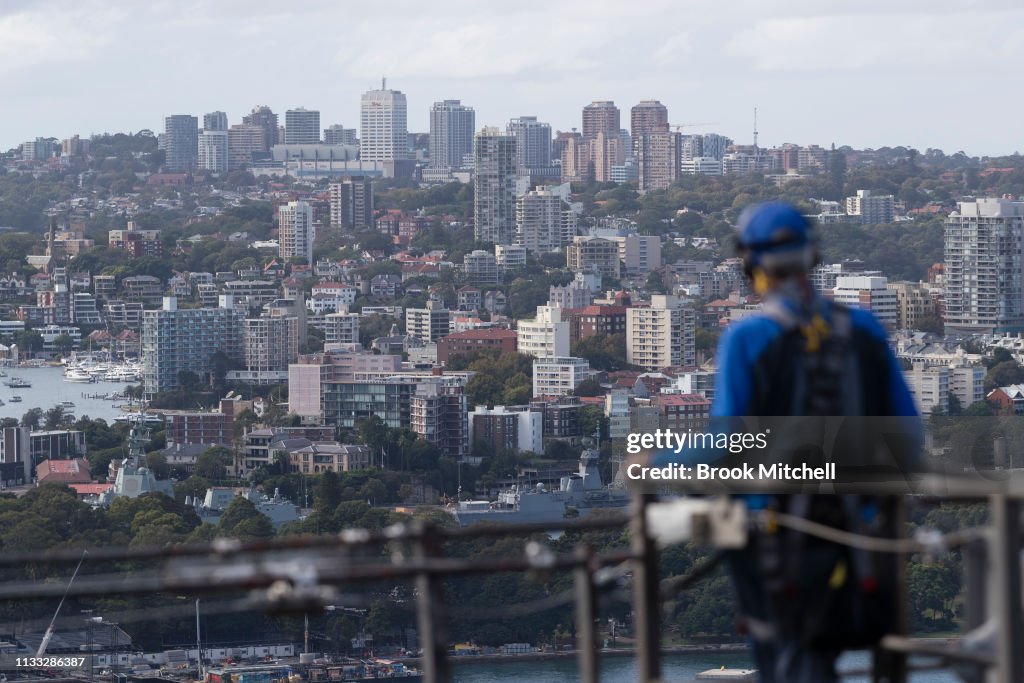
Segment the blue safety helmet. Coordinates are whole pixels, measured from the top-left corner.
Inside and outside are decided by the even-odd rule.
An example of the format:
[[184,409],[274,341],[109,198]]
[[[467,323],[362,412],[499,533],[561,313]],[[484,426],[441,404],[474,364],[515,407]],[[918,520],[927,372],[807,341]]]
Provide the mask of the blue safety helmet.
[[758,267],[772,274],[807,272],[817,263],[817,250],[812,237],[810,223],[796,208],[786,202],[765,202],[748,207],[741,215],[737,229],[738,246],[748,274]]

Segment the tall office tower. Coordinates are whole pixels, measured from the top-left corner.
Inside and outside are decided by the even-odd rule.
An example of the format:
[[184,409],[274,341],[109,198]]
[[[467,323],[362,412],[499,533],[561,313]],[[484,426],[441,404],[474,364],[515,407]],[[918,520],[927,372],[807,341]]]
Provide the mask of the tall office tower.
[[473,140],[475,129],[475,112],[473,108],[461,104],[460,100],[446,100],[433,103],[430,112],[430,135],[429,144],[431,168],[461,168],[465,157],[473,152]]
[[627,309],[627,362],[652,371],[671,366],[686,365],[695,366],[695,314],[693,310],[683,308],[683,303],[674,296],[652,295],[649,308],[633,307]]
[[253,108],[251,113],[243,117],[243,123],[246,124],[260,126],[264,132],[264,151],[266,151],[279,142],[279,129],[278,116],[267,105],[260,105]]
[[503,245],[512,244],[515,233],[517,160],[515,137],[502,134],[498,128],[488,127],[476,135],[474,142],[474,209],[475,237],[479,241]]
[[356,231],[370,230],[374,228],[374,204],[372,184],[371,179],[367,177],[348,177],[339,182],[331,182],[330,187],[330,224],[333,229]]
[[142,318],[141,353],[145,397],[150,398],[157,393],[179,389],[181,373],[188,371],[197,375],[205,382],[213,371],[213,357],[221,352],[236,362],[242,362],[242,322],[245,310],[231,306],[231,296],[222,296],[222,308],[178,309],[176,297],[164,297],[162,309],[144,311]]
[[252,163],[252,153],[266,151],[265,130],[259,125],[242,123],[233,125],[228,130],[228,170],[235,170],[244,169]]
[[320,144],[320,112],[315,110],[308,110],[302,107],[292,110],[287,110],[285,116],[285,144]]
[[369,162],[387,162],[409,158],[409,139],[407,125],[407,109],[406,96],[400,91],[387,89],[385,80],[381,89],[368,91],[362,95],[360,121],[360,159]]
[[639,192],[644,193],[652,190],[665,189],[679,178],[681,163],[681,137],[679,133],[665,130],[648,132],[640,135],[636,147],[638,170]]
[[204,130],[199,137],[198,150],[198,169],[221,173],[227,173],[229,165],[229,133],[225,130]]
[[945,223],[945,328],[947,333],[1017,334],[1024,331],[1024,271],[1021,253],[1024,246],[1024,202],[993,198],[979,198],[974,201],[958,202],[958,209],[949,215]]
[[313,207],[306,201],[292,201],[279,207],[279,255],[283,258],[301,257],[306,259],[308,264],[313,264],[313,245],[315,237],[315,230],[313,218]]
[[323,142],[327,145],[337,145],[354,146],[358,144],[357,131],[353,129],[346,128],[339,124],[335,124],[323,130]]
[[598,133],[604,132],[607,137],[618,137],[620,129],[620,111],[612,101],[595,101],[583,108],[582,119],[582,133],[585,140],[596,140]]
[[228,122],[227,113],[220,111],[215,111],[204,115],[203,120],[203,131],[228,131]]
[[552,164],[552,133],[550,124],[539,122],[535,116],[522,116],[510,120],[507,126],[507,134],[515,137],[517,149],[517,161],[519,168],[526,169],[549,168]]
[[191,115],[172,115],[165,118],[166,167],[170,172],[188,172],[196,169],[198,154],[198,118]]
[[703,151],[703,138],[701,135],[687,134],[682,134],[680,138],[681,142],[681,160],[688,162],[700,157],[704,156]]
[[528,250],[535,252],[550,252],[559,250],[562,246],[569,243],[575,235],[577,223],[576,215],[568,204],[557,194],[548,190],[534,190],[518,198],[516,217],[516,243],[524,245]]

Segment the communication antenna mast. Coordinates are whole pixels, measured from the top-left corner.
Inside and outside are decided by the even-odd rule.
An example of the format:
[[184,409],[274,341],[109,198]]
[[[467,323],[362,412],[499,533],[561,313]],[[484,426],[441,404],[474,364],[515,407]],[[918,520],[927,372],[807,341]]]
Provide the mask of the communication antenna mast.
[[758,144],[757,140],[758,136],[757,123],[757,108],[755,105],[753,116],[753,145],[756,153],[758,148]]

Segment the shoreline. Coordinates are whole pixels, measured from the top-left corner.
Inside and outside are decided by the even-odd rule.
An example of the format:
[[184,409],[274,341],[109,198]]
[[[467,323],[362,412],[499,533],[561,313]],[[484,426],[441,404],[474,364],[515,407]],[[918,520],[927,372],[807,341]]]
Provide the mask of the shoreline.
[[[452,663],[496,663],[518,661],[524,662],[543,661],[578,657],[578,649],[514,654],[492,653],[485,654],[449,655],[447,660]],[[748,651],[749,647],[744,643],[726,643],[717,645],[691,645],[669,646],[661,648],[661,655],[694,654],[734,654]],[[599,648],[598,653],[599,657],[617,657],[636,656],[636,651],[632,648]],[[421,662],[422,657],[391,658],[409,666],[418,666]]]

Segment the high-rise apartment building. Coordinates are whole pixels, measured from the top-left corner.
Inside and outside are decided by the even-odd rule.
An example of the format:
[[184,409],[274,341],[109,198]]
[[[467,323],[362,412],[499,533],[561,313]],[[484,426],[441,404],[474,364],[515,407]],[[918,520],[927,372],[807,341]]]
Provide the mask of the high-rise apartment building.
[[333,229],[356,231],[370,230],[374,228],[374,199],[371,179],[367,177],[349,177],[337,182],[331,182],[330,187],[330,224]]
[[219,353],[236,362],[243,361],[242,326],[245,311],[233,307],[231,297],[224,296],[221,308],[178,309],[175,297],[164,297],[163,307],[158,310],[148,310],[143,313],[141,352],[145,395],[149,398],[159,392],[172,391],[180,388],[181,372],[192,372],[202,381],[208,381],[214,369],[213,358]]
[[473,141],[475,130],[475,110],[471,107],[462,105],[460,100],[445,100],[433,103],[430,112],[430,138],[429,142],[430,158],[430,167],[439,169],[450,168],[462,168],[466,156],[473,153]]
[[325,344],[349,345],[359,343],[359,323],[360,315],[356,313],[335,312],[324,315],[324,324]]
[[1024,202],[993,198],[979,198],[973,201],[959,202],[957,210],[950,214],[945,223],[945,324],[947,332],[968,333],[1024,333],[1024,261],[1021,253],[1024,248]]
[[243,117],[243,124],[260,126],[264,133],[264,151],[266,151],[279,142],[279,127],[278,116],[267,105],[260,105],[253,108],[251,113]]
[[701,136],[701,152],[699,156],[712,158],[721,161],[724,157],[728,148],[733,145],[733,140],[720,134],[710,133]]
[[894,209],[895,199],[893,195],[874,195],[868,190],[858,190],[855,196],[847,197],[845,202],[847,215],[858,216],[862,224],[872,224],[891,223],[894,219]]
[[518,352],[538,358],[568,357],[570,348],[570,323],[562,318],[562,311],[559,307],[538,306],[536,310],[536,317],[532,320],[517,320],[517,348]]
[[189,172],[196,169],[198,158],[198,118],[191,115],[172,115],[165,117],[165,136],[166,168],[172,172]]
[[225,130],[210,130],[204,129],[198,140],[198,168],[217,173],[227,173],[229,166],[229,133]]
[[589,142],[593,175],[594,180],[598,182],[613,182],[613,169],[623,163],[626,156],[626,151],[623,145],[622,137],[617,133],[611,135],[599,130],[595,139]]
[[679,133],[667,130],[646,132],[634,138],[637,158],[639,191],[643,193],[654,190],[665,189],[679,178],[681,166],[681,137]]
[[344,146],[358,146],[358,133],[356,129],[352,128],[346,128],[339,124],[334,124],[323,130],[323,142],[325,145]]
[[879,321],[889,329],[895,328],[899,320],[899,305],[897,292],[889,287],[887,277],[871,276],[839,276],[831,292],[833,300],[852,308],[858,308],[871,311]]
[[583,139],[581,134],[574,131],[570,134],[559,134],[563,136],[560,141],[561,151],[560,155],[561,167],[561,182],[585,182],[592,174],[591,170],[590,151],[589,143]]
[[515,235],[517,162],[515,137],[501,133],[497,128],[484,128],[474,139],[474,215],[475,237],[479,241],[503,245],[511,244]]
[[631,307],[627,309],[627,362],[652,371],[671,366],[695,366],[695,337],[696,317],[693,310],[684,308],[676,297],[654,294],[649,307]]
[[228,131],[228,118],[226,113],[221,111],[215,111],[204,115],[203,120],[203,131]]
[[552,252],[571,242],[576,233],[577,225],[576,214],[560,195],[549,190],[534,190],[518,198],[516,209],[516,243],[524,245],[531,252]]
[[609,137],[618,137],[620,132],[620,111],[615,105],[613,101],[594,101],[583,108],[582,119],[582,135],[585,140],[596,140],[599,133],[603,133]]
[[517,163],[519,168],[527,170],[549,168],[552,164],[552,130],[549,124],[538,121],[536,116],[522,116],[510,120],[507,126],[507,134],[516,139]]
[[450,311],[432,301],[427,301],[425,308],[406,308],[406,334],[417,338],[425,342],[433,342],[448,334],[450,330]]
[[278,211],[279,227],[279,255],[283,258],[301,257],[306,259],[308,264],[313,264],[313,245],[315,237],[315,230],[312,206],[306,201],[292,201],[279,207]]
[[566,247],[566,263],[568,268],[576,273],[596,273],[610,278],[619,279],[621,272],[620,252],[618,243],[614,240],[600,237],[584,236],[576,236],[571,244]]
[[667,107],[657,100],[646,100],[640,102],[631,109],[631,127],[630,131],[635,149],[639,137],[648,133],[669,131],[668,112]]
[[265,151],[266,145],[265,130],[260,125],[243,123],[230,126],[227,132],[228,140],[228,170],[237,170],[247,168],[252,162],[254,153]]
[[[294,299],[278,299],[263,306],[262,316],[255,318],[245,318],[243,325],[243,340],[244,360],[248,373],[286,373],[289,365],[297,360],[299,349],[305,338],[306,325],[304,304]],[[262,382],[268,379],[256,375],[255,379]]]
[[285,144],[293,145],[304,144],[320,144],[320,112],[315,110],[308,110],[302,107],[292,110],[287,110],[285,114]]
[[409,144],[407,124],[407,105],[405,95],[400,91],[386,89],[386,84],[382,84],[382,88],[378,90],[370,90],[362,95],[360,121],[360,159],[369,162],[389,162],[409,158]]

